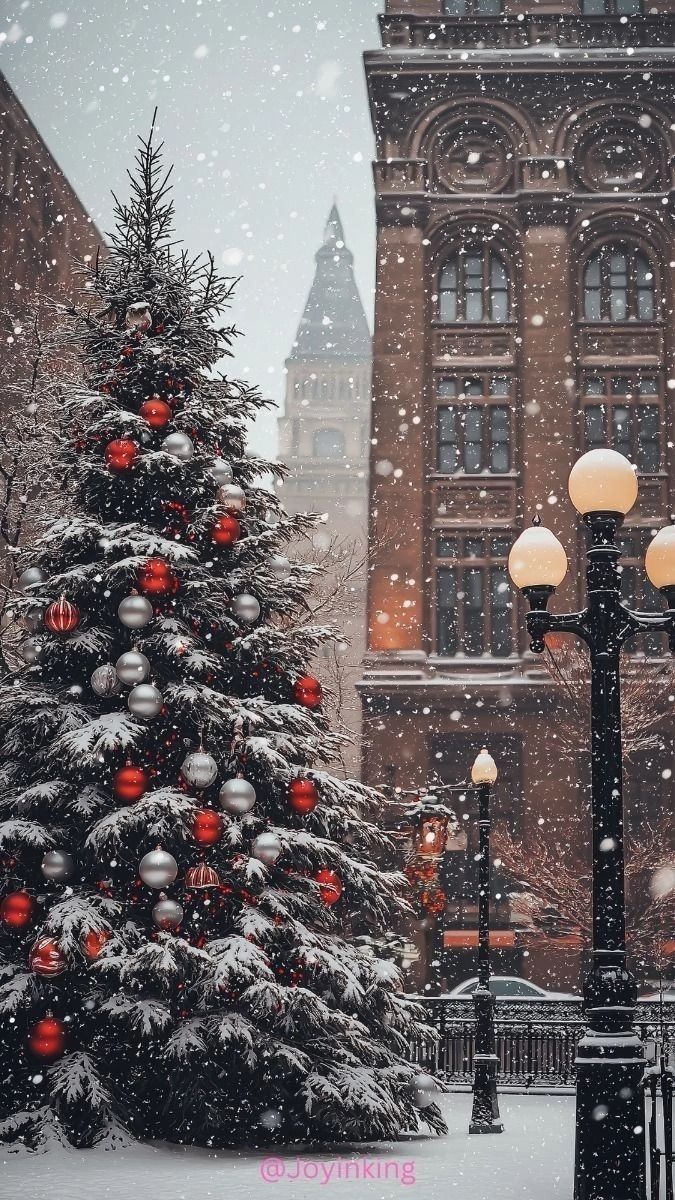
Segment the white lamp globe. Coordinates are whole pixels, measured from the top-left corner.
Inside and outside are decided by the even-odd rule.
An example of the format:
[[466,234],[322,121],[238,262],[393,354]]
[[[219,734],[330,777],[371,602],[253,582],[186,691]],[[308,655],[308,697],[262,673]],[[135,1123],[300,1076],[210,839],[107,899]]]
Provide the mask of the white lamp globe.
[[471,771],[471,776],[473,784],[492,784],[496,781],[498,774],[496,763],[486,748],[483,748],[476,758]]
[[508,561],[508,571],[513,582],[520,590],[535,587],[557,587],[564,581],[568,564],[565,549],[552,531],[541,525],[533,525],[522,532],[511,548]]
[[569,476],[568,489],[571,500],[578,512],[583,516],[591,513],[614,513],[627,514],[634,506],[638,493],[638,484],[635,470],[625,456],[611,449],[595,449],[586,453],[575,463]]
[[675,524],[660,529],[650,543],[645,554],[645,569],[650,581],[655,588],[660,589],[675,586]]

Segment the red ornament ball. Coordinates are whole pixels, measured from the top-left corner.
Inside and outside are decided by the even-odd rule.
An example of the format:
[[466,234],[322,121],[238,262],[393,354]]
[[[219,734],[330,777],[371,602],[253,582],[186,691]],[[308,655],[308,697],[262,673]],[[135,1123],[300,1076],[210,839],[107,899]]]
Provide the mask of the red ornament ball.
[[220,879],[216,871],[205,863],[202,863],[197,866],[191,867],[186,871],[185,880],[185,886],[190,889],[199,889],[217,886],[220,884]]
[[81,617],[78,607],[63,597],[54,602],[47,607],[43,618],[45,627],[53,633],[64,634],[72,632],[78,627]]
[[239,521],[234,517],[230,515],[221,515],[212,527],[211,532],[212,539],[215,544],[221,547],[229,547],[238,541],[241,535],[241,526]]
[[196,843],[201,846],[210,846],[216,844],[221,838],[223,831],[223,823],[221,815],[212,808],[202,808],[195,813],[192,826],[192,835]]
[[331,906],[339,900],[342,894],[343,888],[342,880],[337,873],[329,869],[325,868],[317,872],[315,876],[315,880],[319,885],[319,890],[322,900],[327,906]]
[[99,930],[97,931],[90,931],[82,936],[81,943],[83,952],[87,959],[93,961],[97,959],[106,944],[112,935],[109,930]]
[[37,904],[34,898],[27,892],[23,890],[7,894],[0,904],[0,920],[8,929],[21,930],[26,928],[34,921],[37,911]]
[[301,815],[306,815],[312,812],[318,804],[319,796],[316,786],[310,779],[297,778],[291,781],[289,788],[289,804],[292,810]]
[[116,771],[113,781],[113,789],[115,797],[125,803],[132,803],[140,799],[147,790],[149,785],[149,776],[142,768],[128,764]]
[[105,460],[109,470],[115,473],[121,473],[130,470],[134,465],[139,453],[139,448],[136,442],[130,439],[114,439],[107,446],[105,450]]
[[147,595],[164,596],[175,594],[179,587],[179,582],[170,563],[162,558],[150,558],[140,569],[138,575],[138,586],[141,592]]
[[56,940],[48,937],[44,936],[38,938],[32,947],[29,956],[29,966],[34,973],[47,977],[54,977],[64,972],[67,965],[67,961]]
[[162,429],[168,424],[172,417],[172,410],[169,404],[164,401],[157,395],[151,397],[143,403],[139,411],[140,416],[145,420],[152,429]]
[[36,1022],[30,1031],[27,1041],[29,1051],[34,1057],[47,1061],[52,1061],[60,1057],[65,1052],[67,1031],[65,1023],[57,1018],[49,1015]]
[[321,705],[323,697],[322,687],[318,679],[310,675],[306,675],[298,678],[295,683],[294,687],[293,696],[296,703],[300,704],[309,709],[316,709]]

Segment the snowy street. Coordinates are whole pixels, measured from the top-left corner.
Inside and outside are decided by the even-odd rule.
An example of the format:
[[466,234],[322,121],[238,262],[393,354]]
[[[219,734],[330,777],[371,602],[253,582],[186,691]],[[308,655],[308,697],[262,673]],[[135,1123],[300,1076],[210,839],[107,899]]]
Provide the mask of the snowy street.
[[[462,1200],[569,1200],[572,1189],[574,1100],[572,1096],[501,1096],[500,1106],[506,1129],[501,1136],[467,1136],[471,1099],[470,1094],[450,1094],[443,1099],[449,1127],[448,1137],[414,1139],[372,1147],[360,1147],[352,1154],[343,1146],[334,1153],[321,1149],[298,1156],[295,1151],[214,1153],[165,1145],[139,1146],[116,1152],[54,1151],[40,1155],[2,1153],[3,1194],[13,1200],[86,1200],[111,1196],[118,1200],[156,1200],[246,1200],[250,1197],[280,1197],[307,1200],[321,1190],[330,1195],[383,1200],[413,1188],[426,1200],[440,1200],[449,1196]],[[274,1182],[263,1180],[263,1162],[282,1158],[287,1178]],[[370,1178],[358,1178],[346,1169],[347,1159],[367,1168]],[[329,1170],[341,1160],[342,1172]]]

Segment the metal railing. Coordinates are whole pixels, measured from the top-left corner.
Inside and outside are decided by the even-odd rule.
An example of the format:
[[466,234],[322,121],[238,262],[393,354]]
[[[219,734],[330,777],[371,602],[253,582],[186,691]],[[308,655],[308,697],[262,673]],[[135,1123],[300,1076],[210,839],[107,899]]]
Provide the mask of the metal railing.
[[[575,1083],[575,1060],[577,1043],[583,1028],[581,1001],[521,1002],[497,999],[495,1014],[496,1052],[499,1059],[498,1088],[543,1091],[574,1088]],[[413,1041],[409,1049],[411,1060],[457,1087],[472,1086],[475,1025],[472,999],[426,997],[419,1001],[425,1010],[427,1023],[438,1033],[435,1044],[421,1038]],[[658,1003],[643,1003],[638,1006],[637,1027],[644,1041],[657,1041],[663,1045],[665,1054],[675,1055],[675,1007],[663,1017]]]
[[[662,1052],[657,1063],[646,1071],[644,1079],[646,1111],[647,1143],[647,1200],[659,1200],[662,1196],[667,1200],[674,1200],[673,1170],[675,1161],[673,1142],[673,1103],[675,1074],[669,1064],[668,1054]],[[659,1131],[659,1117],[662,1123]]]

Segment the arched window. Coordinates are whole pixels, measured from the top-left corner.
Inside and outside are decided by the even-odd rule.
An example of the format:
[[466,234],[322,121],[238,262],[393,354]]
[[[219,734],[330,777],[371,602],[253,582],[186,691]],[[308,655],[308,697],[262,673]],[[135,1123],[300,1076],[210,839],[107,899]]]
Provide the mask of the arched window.
[[589,258],[584,269],[583,288],[583,313],[586,320],[620,322],[634,319],[645,321],[654,319],[656,310],[654,273],[647,255],[637,247],[624,243],[605,244]]
[[439,283],[439,318],[445,322],[459,321],[474,322],[504,322],[510,318],[509,278],[506,264],[498,253],[480,244],[470,244],[450,257],[442,268]]
[[323,428],[315,431],[313,437],[313,457],[335,459],[343,457],[345,450],[345,441],[343,433],[339,430],[331,428]]

